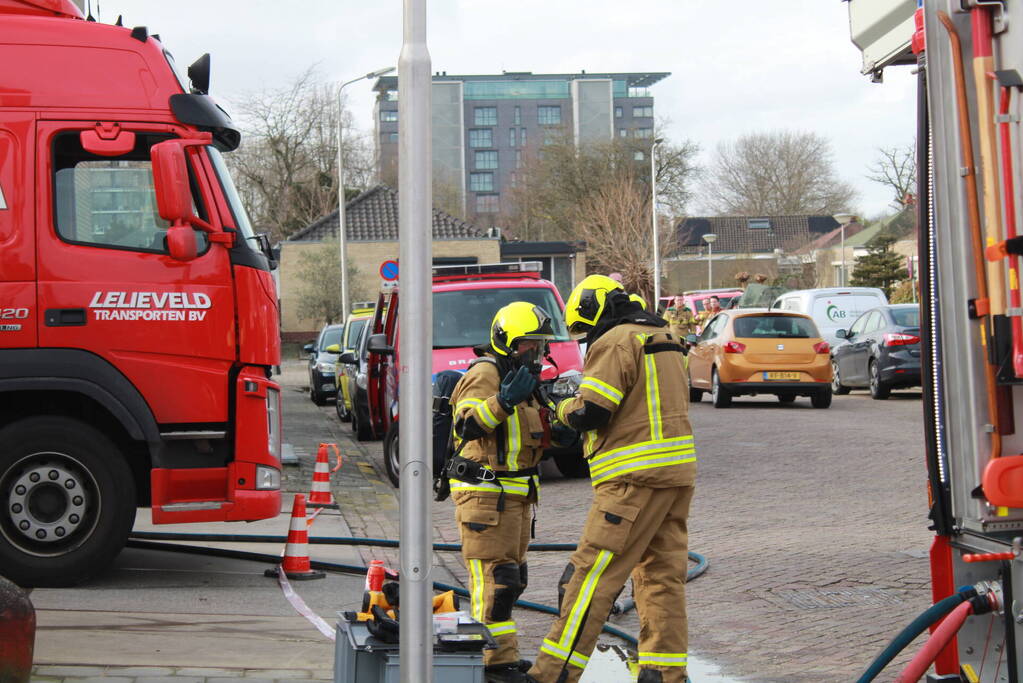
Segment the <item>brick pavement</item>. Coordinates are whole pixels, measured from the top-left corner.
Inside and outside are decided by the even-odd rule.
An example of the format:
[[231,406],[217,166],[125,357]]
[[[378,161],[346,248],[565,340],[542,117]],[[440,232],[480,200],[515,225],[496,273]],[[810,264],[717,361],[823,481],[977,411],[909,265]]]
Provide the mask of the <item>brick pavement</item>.
[[[700,458],[700,473],[690,522],[691,549],[707,556],[712,567],[689,588],[690,652],[721,667],[725,674],[760,683],[846,682],[859,674],[891,637],[929,604],[927,509],[920,394],[895,394],[889,402],[877,402],[860,392],[836,398],[830,410],[813,410],[804,399],[785,407],[768,397],[737,400],[733,408],[718,411],[705,402],[691,409]],[[380,442],[357,443],[329,406],[319,409],[327,428],[351,457],[334,488],[354,535],[398,538],[398,501],[384,474]],[[537,539],[546,542],[575,542],[591,497],[588,481],[548,478],[543,484]],[[567,559],[566,553],[534,553],[530,558],[530,585],[524,599],[556,605],[556,583]],[[520,609],[517,613],[523,656],[534,656],[552,617]],[[458,542],[451,501],[432,507],[436,540]],[[437,553],[436,579],[451,572],[463,585],[467,578],[457,553]],[[363,548],[363,559],[381,558],[396,566],[397,552]],[[636,634],[639,623],[634,613],[616,620],[615,625]],[[285,382],[305,383],[292,365],[285,370]],[[889,667],[896,671],[908,654]]]

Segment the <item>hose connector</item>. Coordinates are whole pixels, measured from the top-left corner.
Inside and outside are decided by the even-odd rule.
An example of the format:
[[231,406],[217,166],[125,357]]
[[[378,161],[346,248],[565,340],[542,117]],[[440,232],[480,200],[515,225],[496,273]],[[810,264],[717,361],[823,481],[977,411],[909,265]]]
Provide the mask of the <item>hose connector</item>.
[[993,612],[998,614],[1002,614],[1004,607],[1004,594],[1001,582],[983,581],[975,584],[977,595],[969,599],[973,607],[973,614],[978,615]]

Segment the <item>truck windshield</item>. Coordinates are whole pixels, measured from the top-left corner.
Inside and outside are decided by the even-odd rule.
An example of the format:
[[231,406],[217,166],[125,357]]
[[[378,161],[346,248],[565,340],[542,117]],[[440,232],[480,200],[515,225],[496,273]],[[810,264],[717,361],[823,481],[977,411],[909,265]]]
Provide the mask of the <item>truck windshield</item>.
[[206,150],[213,165],[230,206],[236,227],[244,238],[240,241],[252,249],[258,251],[259,247],[255,238],[255,234],[246,211],[244,207],[222,154],[215,147],[207,146]]
[[468,289],[433,293],[433,348],[456,348],[473,346],[489,342],[491,324],[494,316],[501,307],[516,301],[526,301],[539,306],[551,316],[556,341],[568,341],[569,337],[564,322],[561,308],[550,289],[539,287],[521,288]]

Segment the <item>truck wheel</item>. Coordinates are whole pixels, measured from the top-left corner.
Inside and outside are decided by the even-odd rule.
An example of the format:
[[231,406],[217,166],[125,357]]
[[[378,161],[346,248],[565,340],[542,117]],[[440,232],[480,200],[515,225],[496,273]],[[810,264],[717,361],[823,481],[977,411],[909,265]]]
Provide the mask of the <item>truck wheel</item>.
[[115,445],[99,431],[77,420],[58,417],[36,417],[18,421],[0,430],[0,566],[6,576],[21,586],[54,587],[75,585],[93,576],[108,566],[122,549],[134,522],[136,508],[135,485],[130,468]]
[[554,459],[558,469],[563,476],[567,478],[581,478],[589,476],[589,468],[588,463],[578,448],[568,451],[554,453]]
[[398,424],[394,422],[383,439],[383,452],[385,469],[389,479],[394,487],[398,489],[400,482],[400,465]]

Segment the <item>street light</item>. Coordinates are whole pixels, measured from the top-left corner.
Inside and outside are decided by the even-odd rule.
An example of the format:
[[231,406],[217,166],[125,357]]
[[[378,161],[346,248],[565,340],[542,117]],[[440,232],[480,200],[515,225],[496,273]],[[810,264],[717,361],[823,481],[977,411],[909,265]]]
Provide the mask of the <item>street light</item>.
[[840,213],[833,215],[834,220],[840,224],[841,230],[841,279],[838,286],[845,286],[846,282],[846,254],[844,242],[845,238],[845,227],[856,219],[856,215],[845,213]]
[[348,276],[346,260],[346,229],[343,150],[343,108],[342,91],[347,86],[365,79],[373,79],[395,71],[395,67],[387,67],[369,73],[341,84],[338,90],[337,157],[339,191],[338,202],[339,244],[339,256],[341,272],[341,324],[346,321],[348,310]]
[[652,309],[655,313],[660,305],[660,277],[659,244],[658,226],[656,213],[657,201],[656,178],[656,146],[663,142],[663,138],[656,138],[652,143],[650,152],[651,162],[651,203],[653,250],[653,279],[654,293]]
[[707,242],[708,246],[708,289],[713,289],[712,280],[712,245],[717,238],[716,233],[707,233],[702,236],[703,240]]

